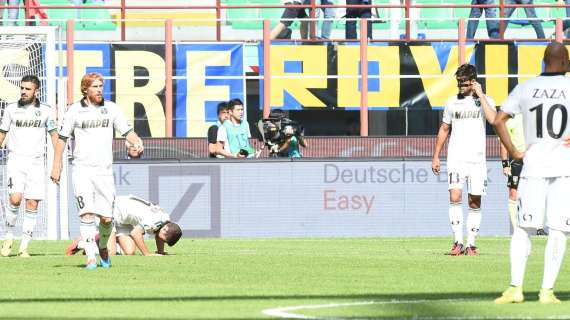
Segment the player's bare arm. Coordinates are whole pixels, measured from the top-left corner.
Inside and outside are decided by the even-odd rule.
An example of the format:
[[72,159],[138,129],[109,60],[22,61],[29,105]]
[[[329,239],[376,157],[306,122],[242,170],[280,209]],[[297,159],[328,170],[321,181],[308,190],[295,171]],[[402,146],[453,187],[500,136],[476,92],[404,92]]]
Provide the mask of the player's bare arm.
[[514,145],[508,133],[506,125],[506,121],[512,117],[509,114],[499,111],[493,124],[496,132],[500,139],[502,143],[512,157],[514,159],[519,160],[524,157],[524,153],[517,150]]
[[[507,161],[508,163],[509,159],[508,152],[504,145],[503,145],[501,141],[500,146],[500,157],[502,162]],[[508,166],[503,165],[503,174],[506,176],[510,176],[511,174],[511,169],[510,165]]]
[[49,132],[52,143],[53,148],[55,149],[56,146],[59,139],[59,136],[57,130],[53,130]]
[[151,255],[144,241],[144,230],[139,226],[135,226],[137,227],[134,227],[130,234],[134,241],[136,245],[144,256],[148,256]]
[[486,120],[492,125],[494,121],[497,113],[494,107],[491,106],[486,98],[481,86],[477,81],[473,80],[472,83],[472,88],[475,94],[481,103],[481,107],[482,107]]
[[4,142],[6,137],[6,133],[4,132],[0,132],[0,146],[4,146]]
[[54,158],[51,175],[51,179],[54,183],[59,184],[61,174],[62,166],[62,159],[64,148],[65,150],[66,141],[60,138],[58,138],[54,148]]
[[444,122],[440,126],[439,130],[437,135],[436,142],[432,159],[432,172],[437,176],[440,172],[440,162],[439,155],[444,144],[447,139],[448,135],[449,135],[450,125]]
[[161,255],[165,255],[166,253],[164,250],[164,246],[165,242],[159,237],[159,233],[156,233],[155,236],[155,240],[157,249],[156,254]]

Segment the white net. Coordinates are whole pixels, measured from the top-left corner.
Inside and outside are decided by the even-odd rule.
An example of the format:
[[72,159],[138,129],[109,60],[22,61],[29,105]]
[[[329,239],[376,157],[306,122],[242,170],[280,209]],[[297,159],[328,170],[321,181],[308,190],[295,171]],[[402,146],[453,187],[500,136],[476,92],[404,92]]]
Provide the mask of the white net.
[[[53,60],[55,46],[53,42],[55,30],[51,29],[22,27],[22,28],[0,28],[0,114],[3,118],[5,107],[10,103],[17,101],[20,96],[20,82],[23,76],[30,75],[36,75],[40,80],[41,84],[39,98],[41,102],[50,105],[55,109],[55,87],[51,82],[55,82],[55,64]],[[52,201],[57,202],[58,198],[48,195],[48,185],[49,180],[46,180],[46,188],[44,198],[46,200],[40,202],[36,227],[34,233],[34,238],[39,239],[53,238],[53,232],[49,231],[50,226],[49,219],[53,219],[53,215],[48,214],[47,202]],[[5,149],[0,149],[0,237],[4,237],[6,231],[4,214],[5,206],[8,202],[6,168],[8,153]],[[25,200],[22,200],[20,207],[20,215],[17,222],[16,237],[20,237]],[[51,143],[46,135],[46,154],[44,161],[46,179],[49,177],[48,166],[48,148],[51,152]]]

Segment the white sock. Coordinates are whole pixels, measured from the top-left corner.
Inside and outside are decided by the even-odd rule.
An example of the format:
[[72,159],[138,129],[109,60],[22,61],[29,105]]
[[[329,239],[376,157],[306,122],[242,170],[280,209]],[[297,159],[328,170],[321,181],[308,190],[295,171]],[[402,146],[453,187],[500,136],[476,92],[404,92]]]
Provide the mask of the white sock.
[[109,239],[109,237],[112,231],[112,223],[106,225],[100,221],[99,226],[99,248],[102,249],[107,248],[107,244]]
[[517,202],[518,201],[509,199],[508,202],[508,209],[509,215],[513,229],[517,227],[518,225],[517,219],[518,207]]
[[449,217],[451,225],[452,230],[454,235],[454,241],[461,244],[463,243],[463,213],[462,209],[461,202],[457,203],[450,203],[449,208]]
[[519,227],[516,227],[513,231],[510,247],[511,278],[511,286],[522,286],[523,284],[524,276],[527,260],[529,254],[531,249],[531,245],[530,238],[531,232],[526,230]]
[[5,237],[9,240],[14,238],[14,232],[16,224],[17,219],[19,214],[19,206],[13,206],[13,205],[9,203],[6,208],[6,233]]
[[95,259],[97,254],[98,250],[95,240],[96,231],[95,222],[93,221],[87,222],[81,221],[80,228],[80,232],[82,239],[85,243],[85,247],[84,249],[88,260]]
[[26,209],[23,222],[22,229],[22,238],[19,251],[21,252],[27,249],[30,241],[31,241],[36,223],[37,214],[37,210],[32,210]]
[[559,273],[566,249],[566,234],[560,230],[550,229],[545,250],[545,255],[544,272],[542,286],[543,289],[552,289]]
[[467,245],[475,247],[475,241],[477,236],[479,232],[481,221],[481,216],[482,216],[480,208],[471,208],[468,210],[467,223],[468,234],[467,239]]

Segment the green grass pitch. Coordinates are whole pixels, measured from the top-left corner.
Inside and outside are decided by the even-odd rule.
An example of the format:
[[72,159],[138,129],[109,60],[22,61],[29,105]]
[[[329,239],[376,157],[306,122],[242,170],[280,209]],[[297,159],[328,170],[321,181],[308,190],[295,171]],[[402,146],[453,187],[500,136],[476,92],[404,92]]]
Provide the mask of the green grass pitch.
[[533,237],[533,250],[527,268],[525,285],[527,302],[518,305],[496,306],[493,301],[509,284],[508,238],[480,238],[481,257],[452,257],[444,255],[451,245],[450,239],[434,238],[239,239],[217,239],[183,240],[164,257],[114,257],[112,269],[83,270],[84,256],[64,257],[63,252],[68,241],[36,241],[31,244],[32,259],[24,259],[16,257],[0,258],[0,319],[250,319],[271,318],[270,314],[300,318],[371,319],[415,318],[438,319],[524,318],[535,319],[553,318],[560,319],[570,318],[570,282],[568,260],[564,263],[555,290],[564,303],[554,306],[542,306],[536,300],[541,281],[545,238]]

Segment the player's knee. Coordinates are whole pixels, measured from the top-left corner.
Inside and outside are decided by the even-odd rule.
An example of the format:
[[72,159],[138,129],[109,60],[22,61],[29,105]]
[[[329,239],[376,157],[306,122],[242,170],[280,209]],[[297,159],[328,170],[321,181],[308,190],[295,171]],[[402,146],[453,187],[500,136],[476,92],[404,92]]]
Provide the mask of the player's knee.
[[93,214],[89,213],[86,213],[80,216],[80,221],[83,223],[91,223],[95,221],[95,216]]
[[469,195],[468,204],[470,209],[479,209],[481,205],[481,196],[479,196]]
[[515,201],[517,200],[517,189],[511,188],[509,190],[509,199]]
[[30,211],[34,211],[37,212],[38,206],[38,202],[37,200],[33,200],[30,199],[26,200],[26,210]]
[[462,197],[461,192],[450,192],[450,202],[453,203],[461,203],[462,199]]
[[14,207],[18,207],[21,205],[22,195],[19,193],[12,193],[14,194],[10,194],[9,199],[10,204]]
[[100,219],[100,223],[106,225],[110,225],[112,222],[113,221],[111,217],[101,217]]

